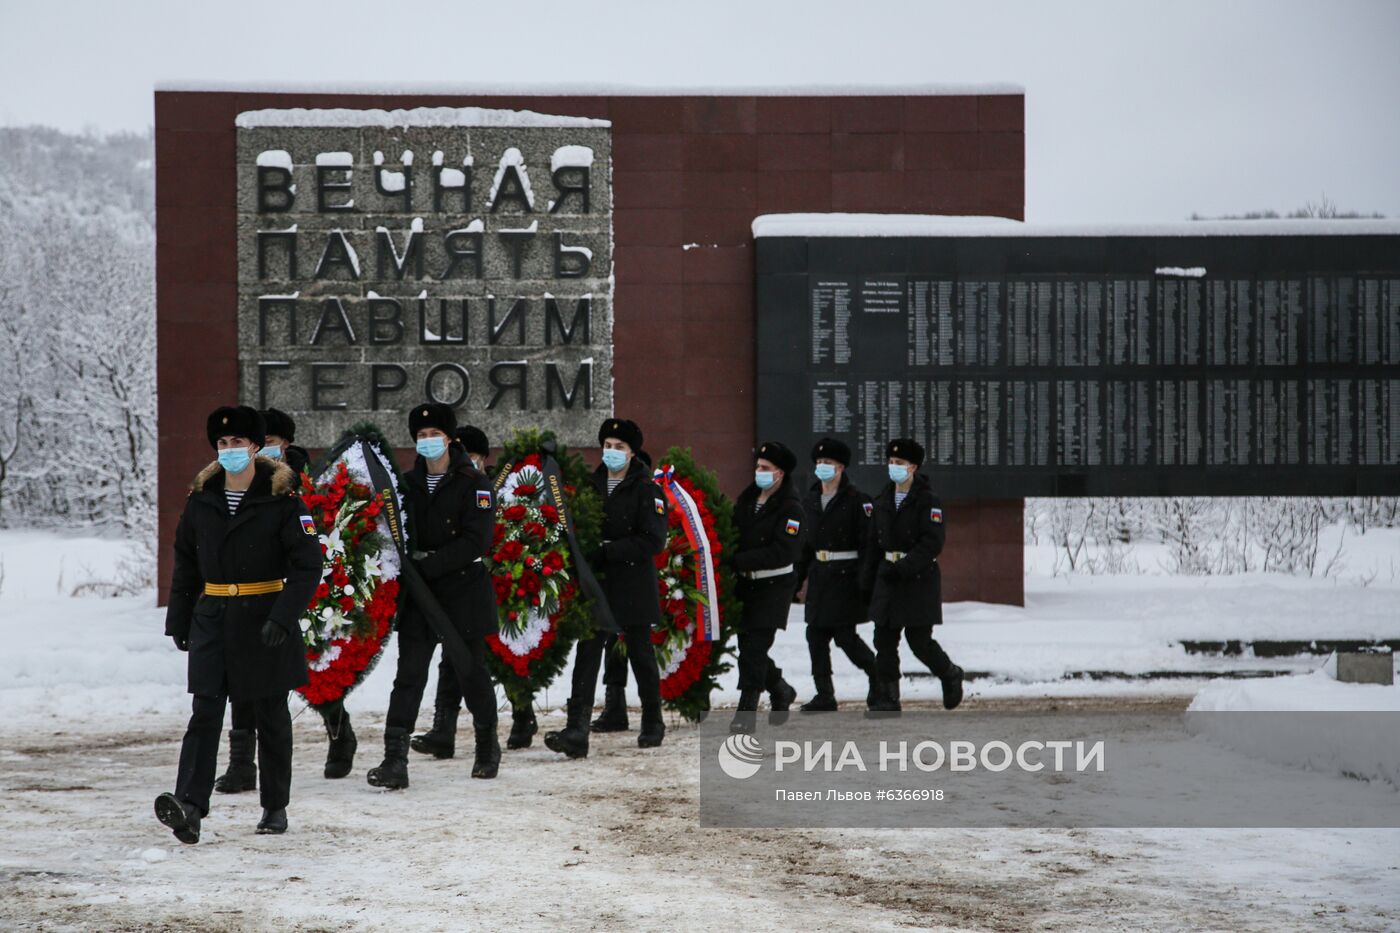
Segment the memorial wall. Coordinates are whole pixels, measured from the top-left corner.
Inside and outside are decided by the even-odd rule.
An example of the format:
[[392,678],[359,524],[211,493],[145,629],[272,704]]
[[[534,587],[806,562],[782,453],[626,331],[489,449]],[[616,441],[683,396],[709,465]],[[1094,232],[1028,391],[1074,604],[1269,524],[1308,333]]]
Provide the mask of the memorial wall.
[[1157,236],[986,236],[927,238],[762,237],[758,240],[759,434],[800,423],[799,445],[830,433],[852,444],[857,480],[874,489],[882,482],[884,442],[892,436],[914,436],[928,449],[926,467],[945,496],[1279,494],[1394,494],[1400,487],[1400,230],[1390,235],[1305,235],[1303,221],[1287,233],[1250,235],[1245,223],[1236,235],[1186,236],[1181,227]]

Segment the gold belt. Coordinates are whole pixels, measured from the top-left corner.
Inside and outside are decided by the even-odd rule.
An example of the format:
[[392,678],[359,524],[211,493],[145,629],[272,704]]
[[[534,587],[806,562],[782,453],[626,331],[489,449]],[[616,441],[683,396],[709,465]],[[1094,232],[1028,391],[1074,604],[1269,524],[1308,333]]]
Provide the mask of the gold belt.
[[260,595],[281,592],[284,588],[284,580],[273,580],[250,583],[241,583],[223,584],[205,583],[205,595],[220,597],[230,597]]

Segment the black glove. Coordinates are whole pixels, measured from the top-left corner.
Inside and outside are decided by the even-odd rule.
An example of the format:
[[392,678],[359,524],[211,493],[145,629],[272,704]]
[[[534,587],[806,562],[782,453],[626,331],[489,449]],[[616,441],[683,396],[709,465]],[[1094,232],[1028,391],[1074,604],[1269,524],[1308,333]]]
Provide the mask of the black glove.
[[171,637],[177,649],[183,652],[187,652],[189,648],[189,641],[188,636],[172,635]]
[[261,630],[261,641],[264,646],[274,648],[279,646],[285,641],[287,636],[285,630],[273,620],[269,619],[264,624]]

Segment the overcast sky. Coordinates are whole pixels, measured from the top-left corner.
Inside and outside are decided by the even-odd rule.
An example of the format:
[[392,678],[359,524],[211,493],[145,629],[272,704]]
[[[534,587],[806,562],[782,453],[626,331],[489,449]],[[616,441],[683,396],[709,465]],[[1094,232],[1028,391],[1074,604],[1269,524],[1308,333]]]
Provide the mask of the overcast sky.
[[873,0],[688,0],[393,3],[388,1],[95,2],[0,0],[0,124],[51,124],[68,130],[145,130],[152,122],[152,90],[159,81],[329,83],[370,85],[507,83],[681,86],[1012,82],[1026,87],[1028,221],[1165,221],[1266,208],[1289,210],[1324,193],[1342,208],[1400,214],[1400,1],[1382,0],[980,3]]

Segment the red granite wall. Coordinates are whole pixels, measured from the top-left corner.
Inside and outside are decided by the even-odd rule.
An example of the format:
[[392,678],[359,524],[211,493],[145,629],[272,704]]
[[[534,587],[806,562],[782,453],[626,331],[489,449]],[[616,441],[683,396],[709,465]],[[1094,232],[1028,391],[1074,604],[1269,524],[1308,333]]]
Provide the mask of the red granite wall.
[[[265,108],[483,106],[610,119],[613,123],[615,271],[613,366],[616,412],[642,424],[650,451],[686,443],[737,494],[751,468],[754,422],[755,349],[752,220],[758,214],[780,212],[862,212],[982,214],[1024,218],[1024,121],[1021,95],[829,97],[596,97],[377,95],[168,91],[156,93],[158,388],[161,591],[168,587],[172,535],[190,478],[210,459],[202,421],[210,408],[233,401],[237,391],[235,177],[235,117],[241,111]],[[1021,500],[972,500],[948,503],[949,539],[944,563],[945,598],[1022,603]]]

